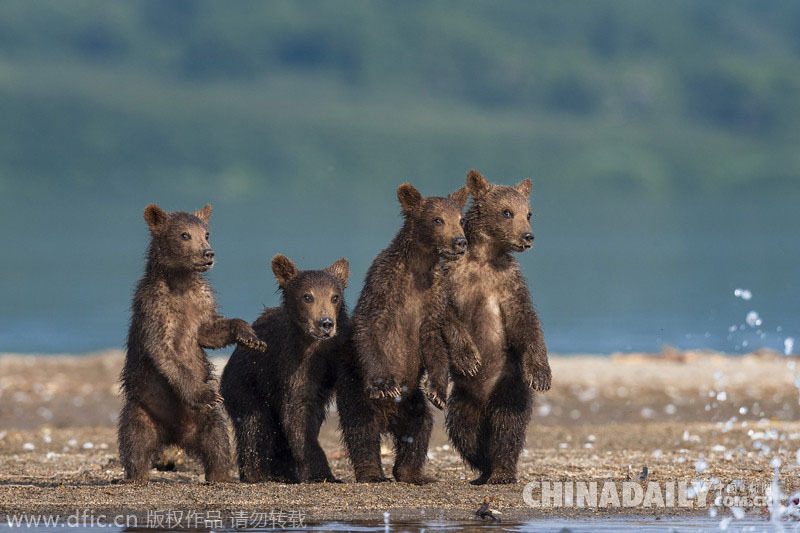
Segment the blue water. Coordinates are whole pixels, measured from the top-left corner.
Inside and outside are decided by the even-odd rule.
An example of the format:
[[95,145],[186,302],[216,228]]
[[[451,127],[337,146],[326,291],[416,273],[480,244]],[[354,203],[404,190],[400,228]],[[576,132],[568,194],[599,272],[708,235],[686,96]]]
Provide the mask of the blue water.
[[[587,532],[610,533],[618,531],[639,531],[648,533],[675,532],[690,532],[695,533],[720,531],[720,519],[672,517],[657,520],[653,518],[630,518],[625,517],[602,519],[542,519],[520,523],[507,523],[472,521],[389,522],[388,524],[377,522],[327,522],[306,525],[301,529],[293,530],[314,531],[404,532],[415,533],[423,533],[427,531],[462,531],[466,532],[493,531],[526,532],[530,531],[559,533],[574,532]],[[169,531],[161,529],[102,527],[67,527],[63,525],[51,527],[11,527],[2,522],[0,526],[0,533],[10,533],[16,531],[69,531],[73,533],[94,533],[101,531],[116,533],[123,531]],[[747,519],[730,522],[726,531],[738,532],[751,531],[796,531],[800,528],[794,523],[782,523],[783,529],[777,528],[767,521]],[[233,529],[223,528],[212,531],[250,531],[257,532],[283,530],[279,528],[245,529]],[[199,529],[194,531],[211,531]]]
[[[225,198],[205,187],[182,192],[167,180],[161,188],[143,190],[134,182],[117,180],[105,191],[65,182],[41,191],[7,190],[0,200],[0,229],[5,254],[0,266],[0,352],[79,353],[124,345],[131,293],[141,273],[148,234],[141,212],[146,204],[155,201],[167,209],[195,209],[212,202],[211,239],[219,260],[210,275],[223,314],[254,320],[263,307],[278,303],[275,282],[268,265],[273,254],[285,253],[302,268],[321,268],[344,256],[351,261],[351,277],[346,296],[352,309],[370,261],[387,244],[401,223],[395,192],[399,179],[383,176],[364,189],[333,173],[325,180],[306,181],[298,177],[278,176],[265,180],[258,192],[245,198]],[[705,347],[736,353],[763,346],[782,350],[785,336],[800,338],[800,238],[800,212],[794,197],[768,193],[738,197],[660,197],[613,193],[588,197],[561,194],[553,181],[536,180],[533,200],[535,248],[518,256],[537,306],[550,350],[559,353],[658,350],[666,343],[683,348]],[[450,177],[420,177],[414,181],[425,194],[444,194],[464,183],[461,168]],[[728,332],[731,326],[740,327],[751,309],[759,312],[763,326]],[[732,295],[737,287],[750,289],[754,297],[748,302]]]

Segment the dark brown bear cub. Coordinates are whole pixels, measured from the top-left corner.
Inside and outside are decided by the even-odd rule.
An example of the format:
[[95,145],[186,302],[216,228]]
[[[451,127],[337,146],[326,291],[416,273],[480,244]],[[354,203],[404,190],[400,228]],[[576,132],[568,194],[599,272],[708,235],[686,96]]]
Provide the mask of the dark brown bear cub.
[[534,239],[529,222],[531,216],[528,198],[532,183],[526,179],[513,187],[489,185],[479,173],[473,170],[468,175],[466,183],[474,199],[465,216],[465,232],[470,245],[463,261],[446,265],[448,288],[455,312],[466,327],[480,353],[481,367],[475,376],[453,375],[454,384],[448,403],[446,426],[453,444],[470,466],[481,473],[472,484],[499,484],[516,482],[517,461],[524,444],[526,428],[531,416],[532,388],[543,391],[550,389],[551,375],[543,334],[524,278],[511,252],[521,252],[531,247]]
[[[403,226],[389,246],[377,256],[366,274],[365,284],[353,314],[355,354],[343,359],[337,391],[337,401],[343,438],[358,482],[386,481],[379,456],[381,433],[389,433],[393,437],[396,455],[393,474],[397,481],[421,484],[432,480],[422,473],[433,420],[420,387],[423,374],[427,373],[428,398],[439,408],[443,408],[448,382],[451,354],[446,343],[452,333],[448,327],[447,298],[439,260],[456,260],[463,255],[467,244],[463,231],[461,210],[466,202],[467,190],[463,188],[447,197],[424,198],[412,185],[404,184],[397,190],[405,220]],[[453,360],[457,371],[469,373],[477,367],[475,350]]]
[[224,370],[221,380],[221,388],[227,411],[234,424],[240,479],[244,482],[278,481],[290,483],[336,481],[317,438],[332,395],[336,377],[336,366],[343,350],[348,349],[351,329],[343,297],[349,271],[348,261],[342,258],[324,270],[299,271],[288,258],[278,254],[272,261],[272,268],[283,295],[281,307],[266,309],[253,325],[254,330],[269,346],[266,355],[239,347],[235,350]]
[[118,432],[119,452],[127,480],[146,483],[154,456],[169,444],[177,445],[203,462],[206,482],[231,481],[229,442],[223,415],[218,406],[222,399],[215,387],[211,364],[202,348],[218,349],[236,342],[260,350],[267,348],[256,336],[249,324],[239,319],[226,319],[217,315],[215,299],[209,284],[202,274],[213,267],[214,253],[209,244],[208,220],[211,212],[210,205],[192,214],[184,212],[165,213],[157,205],[148,205],[144,212],[151,234],[145,274],[137,286],[133,301],[125,364],[121,376],[124,404],[120,416]]

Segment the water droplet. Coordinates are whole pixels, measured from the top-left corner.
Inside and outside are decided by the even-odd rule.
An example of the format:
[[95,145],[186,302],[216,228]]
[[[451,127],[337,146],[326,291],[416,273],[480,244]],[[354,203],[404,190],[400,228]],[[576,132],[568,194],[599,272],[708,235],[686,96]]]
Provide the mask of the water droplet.
[[706,471],[708,467],[706,461],[701,459],[701,460],[696,461],[694,465],[697,471],[701,473]]
[[792,352],[794,347],[795,339],[791,337],[788,337],[784,339],[784,354],[789,356]]
[[743,415],[747,414],[748,410],[749,409],[745,406],[741,406],[743,407],[740,407],[739,412],[742,416]]
[[762,325],[762,321],[759,315],[756,311],[751,311],[746,314],[745,322],[751,327],[756,327]]
[[734,292],[735,297],[738,297],[744,300],[749,301],[752,297],[752,293],[750,290],[746,289],[737,288]]

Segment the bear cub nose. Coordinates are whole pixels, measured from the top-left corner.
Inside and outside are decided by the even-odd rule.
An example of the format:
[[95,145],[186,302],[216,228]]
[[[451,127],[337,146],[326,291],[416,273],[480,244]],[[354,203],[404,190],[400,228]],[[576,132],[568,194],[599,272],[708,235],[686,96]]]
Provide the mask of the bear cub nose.
[[203,257],[207,259],[213,259],[215,255],[214,251],[211,249],[207,249],[203,251]]
[[529,232],[525,232],[522,237],[525,242],[529,246],[533,244],[534,240],[534,235]]
[[453,244],[455,248],[462,251],[466,250],[467,246],[467,239],[464,237],[458,237],[454,239]]
[[334,325],[333,321],[331,318],[325,317],[320,320],[320,328],[326,333],[330,333]]

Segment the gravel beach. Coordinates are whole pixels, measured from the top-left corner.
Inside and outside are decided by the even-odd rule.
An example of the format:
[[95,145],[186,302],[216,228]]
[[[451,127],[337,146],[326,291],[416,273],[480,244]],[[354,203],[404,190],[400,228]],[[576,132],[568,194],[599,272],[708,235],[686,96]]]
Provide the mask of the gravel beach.
[[[302,516],[306,523],[334,520],[382,520],[386,511],[395,520],[472,520],[485,497],[493,498],[492,507],[500,510],[505,521],[523,521],[550,517],[681,516],[708,516],[711,507],[723,517],[733,512],[709,496],[704,505],[651,507],[551,506],[532,508],[523,501],[526,482],[622,482],[635,479],[646,465],[648,476],[639,484],[711,481],[724,486],[736,480],[755,486],[768,487],[779,459],[781,489],[788,494],[797,490],[800,406],[791,359],[769,351],[735,357],[709,352],[681,352],[669,349],[657,354],[574,355],[552,357],[553,390],[538,396],[516,485],[474,487],[467,482],[474,476],[448,444],[438,412],[430,447],[428,471],[440,481],[421,487],[400,483],[356,484],[339,439],[335,408],[322,429],[321,441],[335,473],[345,484],[205,484],[198,463],[177,454],[173,471],[154,471],[150,485],[136,486],[120,483],[123,474],[116,451],[115,423],[120,404],[117,377],[124,357],[120,351],[70,356],[0,355],[0,515],[31,513],[68,514],[86,510],[96,515],[136,514],[142,520],[170,511],[197,512],[222,519],[279,512],[286,516]],[[748,519],[767,519],[763,505],[741,507]],[[388,441],[384,456],[385,469],[391,472],[392,456]],[[539,502],[542,493],[538,486],[530,494]],[[224,366],[225,358],[214,358],[218,370]]]

